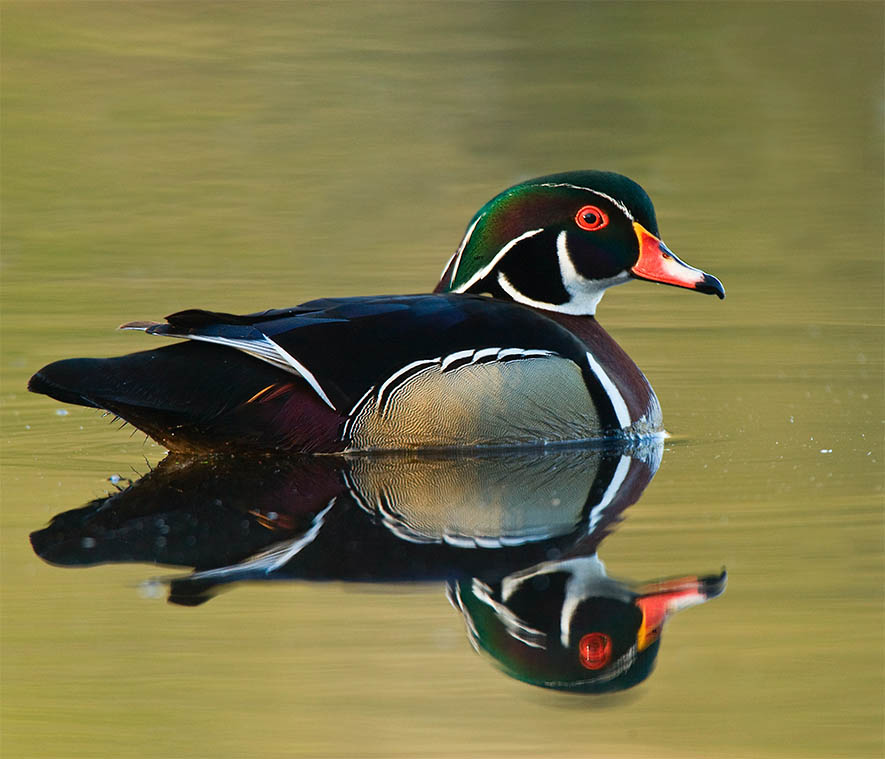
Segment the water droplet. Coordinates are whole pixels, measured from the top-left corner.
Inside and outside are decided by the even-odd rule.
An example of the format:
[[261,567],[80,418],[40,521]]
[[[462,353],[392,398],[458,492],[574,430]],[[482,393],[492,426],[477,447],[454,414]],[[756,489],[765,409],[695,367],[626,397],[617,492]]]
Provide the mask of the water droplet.
[[165,595],[165,585],[160,581],[153,579],[141,583],[138,587],[139,594],[144,598],[163,598]]

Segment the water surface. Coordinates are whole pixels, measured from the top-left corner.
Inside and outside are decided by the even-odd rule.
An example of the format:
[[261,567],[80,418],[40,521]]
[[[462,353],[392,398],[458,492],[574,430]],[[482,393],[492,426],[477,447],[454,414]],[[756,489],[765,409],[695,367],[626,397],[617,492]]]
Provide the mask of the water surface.
[[[3,749],[8,756],[821,756],[879,756],[882,752],[883,619],[882,440],[882,7],[877,4],[367,4],[7,3],[3,15],[2,403]],[[521,178],[572,168],[615,169],[640,181],[654,199],[664,240],[679,256],[724,280],[727,301],[635,282],[608,293],[598,318],[645,371],[660,397],[669,433],[659,473],[599,551],[611,575],[639,580],[729,569],[729,588],[720,599],[671,620],[653,676],[623,694],[582,698],[536,689],[503,675],[469,648],[460,615],[445,602],[443,583],[362,589],[348,583],[272,583],[243,587],[191,609],[143,597],[143,581],[161,571],[147,564],[117,564],[74,570],[49,566],[33,554],[27,537],[57,515],[108,493],[113,478],[145,474],[165,452],[87,409],[67,408],[23,391],[28,375],[50,360],[69,355],[112,355],[157,344],[113,327],[194,306],[241,312],[290,305],[318,296],[429,291],[476,208]]]

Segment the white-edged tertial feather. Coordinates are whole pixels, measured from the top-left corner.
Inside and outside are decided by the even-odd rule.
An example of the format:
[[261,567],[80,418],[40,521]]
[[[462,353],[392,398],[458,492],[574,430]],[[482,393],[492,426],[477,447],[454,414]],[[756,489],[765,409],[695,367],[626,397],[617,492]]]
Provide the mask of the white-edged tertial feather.
[[324,508],[314,516],[310,526],[305,532],[289,540],[282,541],[238,563],[233,565],[195,572],[183,579],[190,581],[218,580],[228,582],[254,577],[258,574],[270,574],[283,566],[308,545],[314,541],[322,528],[325,516],[335,504],[336,498],[332,498]]
[[[337,410],[312,372],[303,364],[265,334],[258,339],[244,338],[234,338],[194,333],[165,332],[161,334],[172,337],[216,344],[236,349],[261,360],[287,372],[302,377],[320,398],[333,410]],[[121,326],[121,329],[147,330],[154,326],[166,326],[151,322],[132,322]]]

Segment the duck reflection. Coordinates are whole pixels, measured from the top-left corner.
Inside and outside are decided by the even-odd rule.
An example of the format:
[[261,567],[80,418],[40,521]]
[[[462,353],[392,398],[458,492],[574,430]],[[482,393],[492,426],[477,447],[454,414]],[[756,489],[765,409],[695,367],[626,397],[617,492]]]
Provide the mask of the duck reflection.
[[499,582],[488,584],[475,577],[449,584],[450,598],[465,618],[469,636],[475,650],[488,652],[508,675],[531,684],[556,689],[594,693],[615,691],[632,687],[648,677],[657,656],[663,624],[673,612],[714,598],[724,592],[726,575],[691,577],[655,582],[634,588],[608,577],[602,563],[594,554],[547,562],[506,576]]
[[637,586],[609,578],[597,554],[599,544],[650,482],[661,460],[661,440],[621,447],[420,455],[238,459],[167,457],[155,470],[116,493],[56,516],[47,527],[30,535],[35,552],[47,562],[70,567],[115,562],[140,562],[193,567],[193,573],[166,581],[171,603],[197,606],[238,582],[276,580],[333,580],[357,582],[446,582],[450,601],[463,615],[472,646],[490,655],[506,674],[535,685],[582,692],[616,691],[639,683],[651,673],[665,619],[675,611],[719,595],[725,588],[725,575],[683,578]]

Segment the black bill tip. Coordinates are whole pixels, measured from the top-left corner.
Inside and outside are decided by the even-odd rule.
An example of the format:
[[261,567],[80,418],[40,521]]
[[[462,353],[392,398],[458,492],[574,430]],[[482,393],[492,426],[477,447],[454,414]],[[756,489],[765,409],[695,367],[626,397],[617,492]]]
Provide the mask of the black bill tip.
[[720,300],[726,298],[724,288],[721,282],[715,277],[708,274],[704,274],[703,279],[695,285],[695,289],[700,292],[706,294],[716,294]]
[[727,573],[725,568],[723,567],[719,575],[714,575],[700,578],[700,591],[709,599],[716,598],[724,592],[727,584]]

